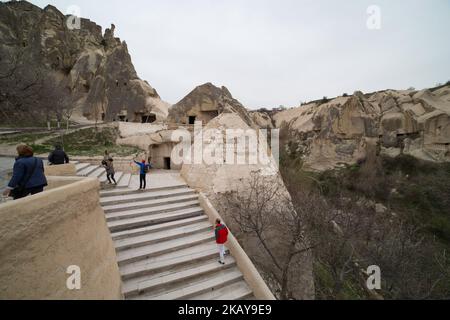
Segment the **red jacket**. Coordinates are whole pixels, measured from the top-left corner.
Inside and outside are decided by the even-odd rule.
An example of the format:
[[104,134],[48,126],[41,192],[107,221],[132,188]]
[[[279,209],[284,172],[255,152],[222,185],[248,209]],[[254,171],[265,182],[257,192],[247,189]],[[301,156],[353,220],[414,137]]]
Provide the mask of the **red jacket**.
[[219,244],[224,244],[227,242],[228,238],[228,230],[226,226],[222,224],[218,225],[216,225],[215,231],[216,243]]

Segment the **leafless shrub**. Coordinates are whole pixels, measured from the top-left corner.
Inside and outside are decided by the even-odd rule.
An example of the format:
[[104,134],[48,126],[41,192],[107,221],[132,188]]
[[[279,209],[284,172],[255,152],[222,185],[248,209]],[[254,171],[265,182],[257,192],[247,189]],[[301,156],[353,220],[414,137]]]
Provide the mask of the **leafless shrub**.
[[[291,192],[295,210],[302,213],[303,220],[307,227],[308,237],[315,245],[313,250],[316,280],[316,296],[321,299],[346,299],[363,298],[380,299],[427,299],[448,297],[449,270],[447,253],[431,239],[426,237],[422,231],[391,212],[377,213],[371,201],[363,198],[357,200],[345,193],[326,198],[317,190],[311,189],[307,190],[298,185],[294,187],[288,182],[288,188]],[[364,271],[371,265],[378,265],[382,271],[382,289],[376,292],[367,289]]]
[[[279,299],[304,299],[308,290],[315,287],[315,294],[317,299],[419,299],[448,298],[448,284],[450,280],[450,272],[446,252],[431,239],[424,236],[422,231],[388,210],[382,213],[376,211],[373,202],[365,198],[356,199],[344,192],[332,197],[324,197],[320,190],[298,184],[294,185],[289,179],[284,179],[291,194],[288,194],[282,181],[277,179],[264,177],[255,172],[250,179],[237,191],[223,195],[221,209],[247,251]],[[373,265],[379,266],[382,271],[382,289],[376,291],[367,289],[367,268]],[[314,265],[314,284],[308,283],[308,271]]]
[[295,211],[288,194],[281,180],[263,177],[255,171],[247,184],[243,186],[242,190],[224,195],[222,210],[230,219],[232,224],[238,229],[240,234],[247,238],[246,247],[253,247],[252,256],[258,266],[276,285],[275,293],[281,299],[295,299],[304,297],[308,289],[302,288],[302,283],[308,283],[307,277],[303,269],[307,265],[308,257],[313,246],[308,240],[302,215]]

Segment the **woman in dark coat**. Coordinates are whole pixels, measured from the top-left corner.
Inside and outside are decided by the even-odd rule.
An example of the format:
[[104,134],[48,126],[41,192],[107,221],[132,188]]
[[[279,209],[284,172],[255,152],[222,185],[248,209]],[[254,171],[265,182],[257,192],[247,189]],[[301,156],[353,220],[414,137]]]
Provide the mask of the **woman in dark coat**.
[[112,157],[108,157],[110,158],[102,163],[104,163],[103,165],[106,171],[107,177],[108,182],[109,180],[109,184],[112,184],[112,180],[116,186],[117,184],[117,183],[115,179],[115,171],[113,161],[114,161]]
[[12,196],[15,200],[23,198],[31,194],[32,195],[43,192],[45,186],[47,186],[47,181],[44,172],[43,160],[34,157],[34,153],[32,148],[26,145],[19,145],[17,148],[18,156],[14,165],[12,177],[7,187],[3,193],[4,196]]
[[49,158],[48,156],[49,165],[59,165],[68,164],[70,160],[69,159],[69,158],[63,149],[61,145],[56,145],[54,151],[50,153]]

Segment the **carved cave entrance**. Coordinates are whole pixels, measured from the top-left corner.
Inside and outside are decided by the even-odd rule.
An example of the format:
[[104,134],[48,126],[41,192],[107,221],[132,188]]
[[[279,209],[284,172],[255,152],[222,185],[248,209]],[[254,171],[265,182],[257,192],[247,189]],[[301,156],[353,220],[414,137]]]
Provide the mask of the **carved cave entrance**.
[[152,114],[150,115],[148,115],[142,116],[142,123],[154,123],[156,120],[156,115]]
[[164,160],[164,169],[167,170],[171,170],[171,158],[169,157],[165,157]]

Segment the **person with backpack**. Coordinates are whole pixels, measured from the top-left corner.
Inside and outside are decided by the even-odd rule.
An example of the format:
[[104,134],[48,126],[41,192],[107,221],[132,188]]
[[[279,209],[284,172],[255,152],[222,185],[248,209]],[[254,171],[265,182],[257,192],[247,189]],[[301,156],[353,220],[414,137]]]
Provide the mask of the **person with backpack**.
[[228,236],[229,232],[227,227],[223,224],[222,224],[220,219],[216,219],[215,233],[215,237],[217,245],[218,245],[220,258],[219,263],[223,265],[225,265],[225,244],[228,240]]
[[59,165],[68,164],[69,162],[69,158],[61,146],[62,145],[55,145],[55,150],[51,152],[48,158],[49,165]]
[[115,179],[115,171],[113,163],[114,161],[112,157],[110,157],[106,160],[104,160],[103,159],[102,164],[106,171],[107,177],[109,184],[112,184],[112,180],[116,186],[117,184],[117,183]]
[[134,163],[139,166],[140,170],[140,186],[139,190],[145,190],[146,188],[146,176],[149,171],[151,167],[150,162],[148,165],[145,160],[142,160],[142,162],[137,162],[134,158]]
[[32,148],[26,145],[19,145],[17,148],[18,156],[16,159],[13,169],[13,175],[7,187],[3,193],[3,196],[7,197],[11,197],[15,200],[23,198],[29,195],[34,195],[43,192],[45,187],[48,186],[44,171],[44,165],[42,160],[34,157],[34,152]]

